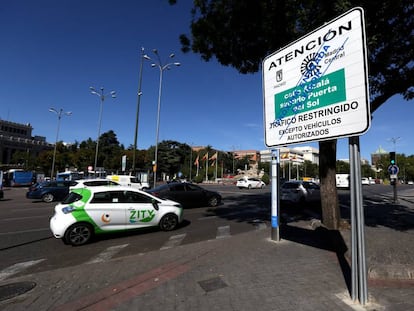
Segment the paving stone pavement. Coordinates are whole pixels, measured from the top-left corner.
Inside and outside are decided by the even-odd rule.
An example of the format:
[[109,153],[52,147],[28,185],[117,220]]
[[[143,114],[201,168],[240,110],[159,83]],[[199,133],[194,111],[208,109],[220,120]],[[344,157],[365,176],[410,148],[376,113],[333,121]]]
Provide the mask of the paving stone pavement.
[[[365,235],[368,273],[368,303],[363,306],[350,299],[350,284],[351,268],[349,264],[349,230],[343,230],[339,233],[316,226],[314,220],[300,220],[280,226],[281,242],[271,241],[271,228],[251,231],[226,238],[200,242],[132,256],[118,258],[103,262],[86,264],[9,279],[7,283],[25,281],[35,282],[36,286],[25,294],[0,302],[0,309],[5,311],[22,310],[121,310],[218,310],[223,311],[238,310],[323,310],[386,310],[399,311],[414,310],[414,280],[407,271],[412,269],[414,254],[413,244],[414,222],[410,225],[413,214],[411,197],[407,195],[408,200],[398,204],[382,204],[367,206]],[[405,228],[396,228],[399,218],[404,218]]]

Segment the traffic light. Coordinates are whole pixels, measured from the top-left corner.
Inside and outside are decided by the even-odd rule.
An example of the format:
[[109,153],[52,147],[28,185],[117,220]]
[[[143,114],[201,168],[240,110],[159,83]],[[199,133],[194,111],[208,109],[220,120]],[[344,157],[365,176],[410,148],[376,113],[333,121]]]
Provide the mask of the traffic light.
[[395,152],[391,152],[389,153],[390,159],[390,163],[391,165],[395,165],[396,163],[396,154]]

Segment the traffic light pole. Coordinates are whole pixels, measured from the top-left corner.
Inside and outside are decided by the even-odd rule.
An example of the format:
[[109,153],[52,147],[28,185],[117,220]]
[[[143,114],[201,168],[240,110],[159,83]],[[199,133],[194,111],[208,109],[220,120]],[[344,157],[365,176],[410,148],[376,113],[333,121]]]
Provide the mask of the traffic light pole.
[[398,177],[398,168],[396,158],[396,152],[394,151],[389,153],[390,159],[390,164],[389,169],[388,169],[391,176],[390,177],[390,181],[393,187],[393,204],[398,203],[397,187]]
[[393,201],[394,205],[396,203],[398,203],[397,187],[397,183],[395,180],[393,187]]

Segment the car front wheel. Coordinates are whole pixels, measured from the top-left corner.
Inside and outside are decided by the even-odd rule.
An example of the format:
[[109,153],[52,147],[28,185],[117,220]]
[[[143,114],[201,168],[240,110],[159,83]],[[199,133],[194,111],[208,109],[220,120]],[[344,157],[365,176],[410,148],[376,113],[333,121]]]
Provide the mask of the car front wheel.
[[177,215],[173,214],[169,213],[171,214],[167,214],[162,217],[159,224],[160,229],[164,231],[170,231],[175,229],[178,225],[178,219]]
[[85,244],[91,240],[93,234],[93,230],[91,226],[89,224],[83,223],[76,223],[78,224],[74,224],[67,229],[64,236],[64,243],[73,245],[74,246],[79,246]]
[[47,203],[53,202],[54,201],[54,197],[52,193],[46,193],[48,194],[44,194],[42,198],[43,201]]
[[217,197],[211,197],[208,202],[208,205],[211,207],[215,207],[217,206],[219,201]]

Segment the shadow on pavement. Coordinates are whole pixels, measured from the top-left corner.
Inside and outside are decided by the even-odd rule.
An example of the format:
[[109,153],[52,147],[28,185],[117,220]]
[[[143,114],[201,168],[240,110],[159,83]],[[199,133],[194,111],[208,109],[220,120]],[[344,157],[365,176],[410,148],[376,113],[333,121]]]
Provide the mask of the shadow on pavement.
[[347,246],[341,234],[338,230],[329,230],[321,226],[316,228],[315,230],[303,228],[292,225],[285,224],[280,227],[281,238],[287,240],[316,248],[334,252],[336,255],[349,292],[351,292],[351,267],[345,255],[348,250]]

